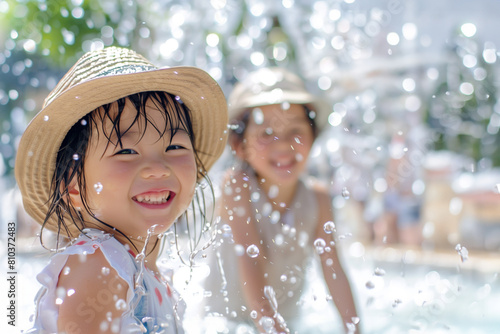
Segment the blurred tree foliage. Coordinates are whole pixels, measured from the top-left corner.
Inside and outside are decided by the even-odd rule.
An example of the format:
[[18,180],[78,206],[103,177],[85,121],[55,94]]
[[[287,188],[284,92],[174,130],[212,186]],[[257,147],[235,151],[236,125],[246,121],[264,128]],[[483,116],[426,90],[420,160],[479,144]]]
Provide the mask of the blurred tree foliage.
[[129,46],[137,35],[137,19],[141,16],[136,1],[60,0],[0,0],[0,107],[0,174],[11,172],[14,165],[15,150],[16,144],[29,119],[42,107],[43,99],[69,67],[85,52],[91,49],[112,45]]
[[26,52],[40,54],[46,57],[47,61],[63,67],[72,64],[86,49],[90,49],[92,42],[102,43],[106,46],[116,44],[125,46],[130,44],[135,31],[139,8],[135,1],[63,0],[4,0],[3,5],[6,9],[2,14],[3,29],[10,29],[10,38],[16,42],[17,46],[21,46]]
[[434,148],[440,150],[449,150],[470,157],[476,162],[483,164],[482,168],[488,168],[492,166],[500,166],[500,105],[497,105],[497,91],[495,83],[495,69],[493,65],[485,61],[489,51],[487,42],[483,48],[481,43],[472,37],[467,37],[459,32],[451,39],[447,52],[449,61],[440,68],[441,81],[428,104],[426,119],[431,129],[435,133]]

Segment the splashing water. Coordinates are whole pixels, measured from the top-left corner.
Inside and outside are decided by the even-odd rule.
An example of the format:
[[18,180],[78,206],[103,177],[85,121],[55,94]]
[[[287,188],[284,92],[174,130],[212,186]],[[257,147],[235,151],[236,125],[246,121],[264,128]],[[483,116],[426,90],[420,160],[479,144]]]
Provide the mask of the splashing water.
[[274,321],[272,318],[264,316],[259,320],[259,324],[261,325],[265,332],[266,333],[273,333]]
[[335,232],[335,225],[333,221],[329,221],[324,224],[324,229],[325,233],[330,234],[334,232]]
[[343,187],[342,192],[342,197],[345,199],[349,199],[350,197],[350,193],[346,187]]
[[221,291],[224,292],[226,291],[227,287],[227,282],[225,273],[222,262],[223,262],[222,259],[221,255],[219,251],[216,252],[217,261],[217,265],[221,274],[221,280],[222,278],[221,287]]
[[321,238],[319,238],[314,241],[314,245],[318,254],[323,254],[325,252],[325,248],[326,244],[325,240]]
[[227,224],[223,224],[221,227],[221,230],[222,236],[227,238],[232,237],[232,231],[231,227]]
[[[136,255],[135,260],[139,267],[138,271],[135,275],[134,280],[134,293],[137,297],[134,305],[132,305],[132,309],[134,309],[139,305],[139,301],[146,295],[146,289],[144,285],[144,275],[146,252],[147,247],[151,238],[154,234],[156,228],[160,225],[156,224],[147,229],[147,235],[144,242],[144,245],[140,253]],[[128,331],[129,333],[146,332],[148,331],[138,318],[138,323],[129,324]],[[160,324],[160,326],[156,325],[149,329],[150,333],[159,333],[160,327],[162,328],[169,325]],[[121,304],[121,300],[118,300],[115,305],[120,311]],[[144,323],[148,323],[151,321],[146,316]],[[159,239],[163,238],[164,234],[162,233],[157,236]],[[125,304],[126,309],[126,303],[124,300]],[[174,309],[175,312],[175,306]]]
[[256,258],[259,255],[260,251],[258,247],[254,244],[248,246],[246,250],[247,255],[252,258]]
[[271,200],[272,199],[277,197],[279,193],[279,189],[278,186],[274,185],[271,185],[269,189],[268,196]]
[[99,182],[98,181],[95,185],[94,183],[94,189],[98,195],[99,194],[101,193],[103,189],[103,185]]
[[[285,332],[286,333],[290,333],[290,330],[289,330],[283,317],[279,314],[278,309],[278,303],[276,298],[276,294],[272,286],[265,286],[264,289],[264,295],[268,300],[274,312],[273,318],[277,321],[280,326]],[[264,318],[268,318],[266,317],[261,318],[262,324],[264,328]],[[272,321],[272,324],[271,328],[274,324],[274,321]]]
[[275,224],[279,222],[281,216],[279,211],[273,211],[271,214],[270,220],[271,224]]
[[457,251],[461,258],[461,261],[464,262],[467,260],[468,260],[468,249],[466,247],[462,246],[459,244],[457,244],[455,248],[456,252]]

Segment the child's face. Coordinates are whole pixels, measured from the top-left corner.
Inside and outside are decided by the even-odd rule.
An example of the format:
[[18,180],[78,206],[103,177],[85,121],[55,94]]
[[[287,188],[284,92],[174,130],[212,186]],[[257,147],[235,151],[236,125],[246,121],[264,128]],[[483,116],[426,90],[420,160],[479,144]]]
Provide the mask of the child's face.
[[[111,133],[111,125],[109,121],[94,129],[84,165],[87,191],[87,201],[92,211],[99,219],[121,231],[127,236],[134,238],[146,235],[149,228],[156,224],[154,231],[160,233],[168,229],[175,220],[186,210],[193,196],[197,178],[197,172],[193,148],[188,133],[180,128],[171,139],[169,129],[161,138],[158,131],[162,132],[165,127],[165,116],[149,101],[146,106],[146,111],[151,122],[144,131],[144,120],[142,116],[121,139],[123,146],[116,146],[116,137],[109,143],[103,132],[103,126],[107,134]],[[137,112],[128,99],[119,125],[122,131],[130,127]],[[86,222],[95,220],[82,209]],[[80,196],[71,195],[76,207]]]
[[290,105],[289,110],[283,110],[281,105],[266,105],[253,110],[244,134],[244,142],[239,145],[236,153],[252,167],[260,178],[265,178],[267,183],[278,185],[288,185],[296,183],[301,173],[305,170],[307,158],[314,140],[313,130],[302,105]]

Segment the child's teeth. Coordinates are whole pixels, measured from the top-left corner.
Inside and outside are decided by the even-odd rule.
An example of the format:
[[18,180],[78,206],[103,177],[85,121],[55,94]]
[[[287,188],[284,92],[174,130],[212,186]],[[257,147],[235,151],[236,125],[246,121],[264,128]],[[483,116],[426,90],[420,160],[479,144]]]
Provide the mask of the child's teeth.
[[169,193],[161,193],[163,194],[153,195],[139,195],[135,197],[138,202],[142,202],[150,204],[157,204],[166,203],[169,196]]

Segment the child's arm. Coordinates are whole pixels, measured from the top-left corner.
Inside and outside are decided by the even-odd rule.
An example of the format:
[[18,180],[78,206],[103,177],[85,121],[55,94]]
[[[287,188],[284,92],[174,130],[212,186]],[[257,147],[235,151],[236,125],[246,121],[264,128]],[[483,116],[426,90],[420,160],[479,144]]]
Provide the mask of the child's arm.
[[[248,189],[245,185],[249,181],[245,181],[243,172],[234,172],[227,176],[224,185],[230,188],[232,192],[223,191],[219,211],[222,221],[226,222],[231,226],[234,242],[243,246],[245,250],[252,244],[256,245],[259,249],[259,256],[252,258],[246,254],[238,257],[238,269],[244,296],[248,307],[252,310],[256,310],[258,313],[255,323],[261,332],[265,332],[258,322],[263,315],[272,318],[274,314],[268,300],[264,297],[264,288],[267,284],[264,274],[264,261],[266,261],[266,249],[261,245],[259,233],[255,225],[250,200],[250,193]],[[241,216],[235,212],[234,208],[244,208],[245,213]],[[279,332],[284,330],[277,325],[275,327]]]
[[[319,223],[316,230],[316,235],[314,239],[321,238],[325,240],[327,246],[331,247],[331,251],[320,254],[321,263],[325,280],[333,300],[342,319],[345,330],[350,333],[347,324],[349,323],[353,324],[358,317],[350,284],[339,258],[336,247],[332,242],[335,241],[333,232],[329,234],[325,232],[324,227],[325,223],[332,220],[333,216],[331,202],[329,195],[323,190],[316,189],[316,195],[318,200],[319,210]],[[355,333],[361,333],[359,325],[356,325],[356,329]]]
[[126,300],[128,285],[109,264],[101,251],[98,248],[94,254],[88,254],[83,258],[78,255],[69,255],[65,268],[70,268],[60,272],[57,291],[65,298],[59,307],[58,330],[69,334],[74,333],[115,333],[120,332],[121,317],[127,305]]

